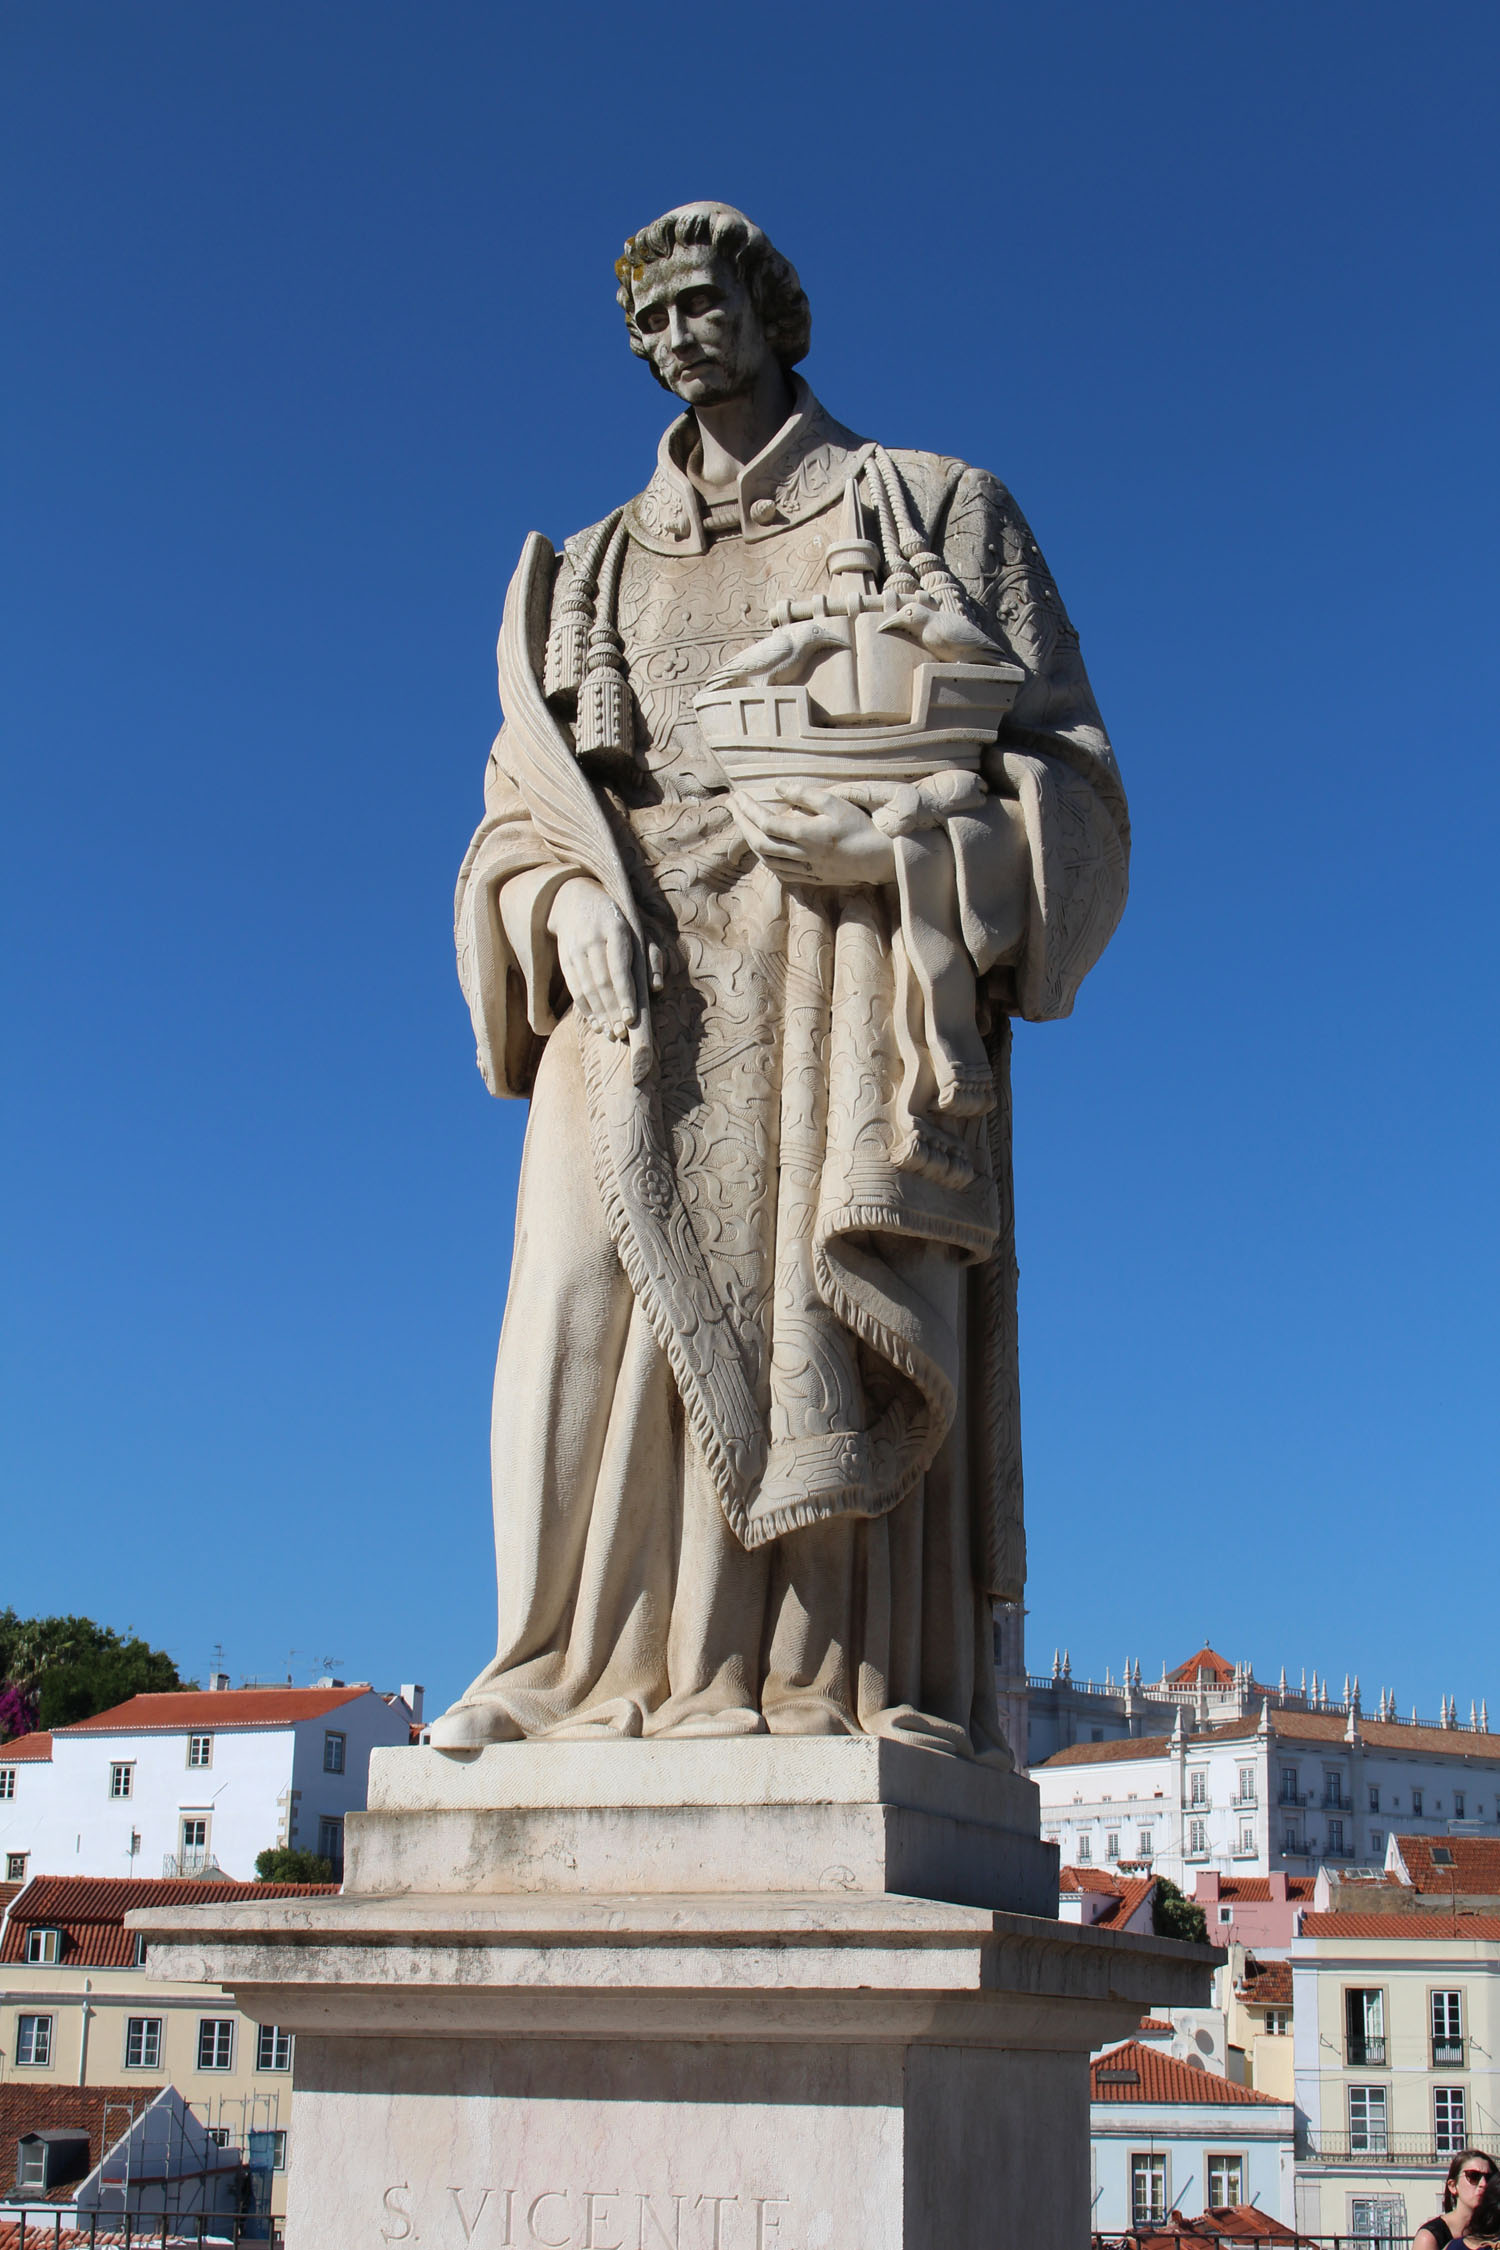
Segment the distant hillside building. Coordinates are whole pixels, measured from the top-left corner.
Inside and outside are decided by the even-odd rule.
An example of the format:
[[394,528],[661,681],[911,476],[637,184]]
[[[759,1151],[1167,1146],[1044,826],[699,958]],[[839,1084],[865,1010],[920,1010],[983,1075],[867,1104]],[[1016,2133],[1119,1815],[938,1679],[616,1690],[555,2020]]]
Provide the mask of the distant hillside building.
[[1250,2204],[1290,2222],[1294,2206],[1294,2111],[1290,2101],[1278,2101],[1160,2052],[1139,2038],[1101,2053],[1091,2065],[1091,2234],[1117,2236],[1125,2230],[1166,2221],[1173,2210]]
[[1171,1732],[1072,1745],[1031,1769],[1041,1793],[1043,1831],[1070,1864],[1146,1869],[1169,1877],[1191,1895],[1200,1873],[1265,1877],[1276,1871],[1310,1874],[1321,1865],[1381,1868],[1393,1830],[1443,1839],[1454,1830],[1500,1836],[1500,1740],[1478,1721],[1461,1726],[1449,1705],[1441,1727],[1363,1715],[1356,1700],[1335,1711],[1281,1706],[1265,1696],[1257,1714],[1206,1727],[1188,1726],[1185,1708],[1178,1707]]
[[341,1872],[345,1817],[364,1807],[370,1750],[409,1742],[421,1716],[421,1688],[383,1695],[365,1684],[328,1683],[312,1688],[222,1688],[141,1695],[77,1724],[0,1746],[0,1870],[10,1882],[46,1874],[162,1876],[214,1874],[247,1880],[261,1851],[282,1844],[321,1853]]

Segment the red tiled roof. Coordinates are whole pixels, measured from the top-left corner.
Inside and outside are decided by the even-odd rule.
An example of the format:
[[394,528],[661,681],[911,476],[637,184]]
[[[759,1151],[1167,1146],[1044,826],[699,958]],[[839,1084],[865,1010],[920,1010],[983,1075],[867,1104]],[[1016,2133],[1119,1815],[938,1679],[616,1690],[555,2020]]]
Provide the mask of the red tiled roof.
[[1,1920],[12,1901],[25,1887],[24,1881],[0,1883],[0,1918]]
[[1140,2033],[1160,2036],[1170,2034],[1174,2028],[1169,2021],[1148,2016],[1142,2019],[1139,2027]]
[[1061,1892],[1101,1892],[1118,1893],[1118,1879],[1106,1868],[1070,1865],[1060,1869],[1059,1888]]
[[[161,2092],[160,2086],[86,2086],[46,2085],[24,2080],[0,2080],[0,2151],[9,2170],[0,2171],[0,2194],[13,2193],[16,2143],[22,2135],[35,2131],[76,2131],[88,2134],[91,2170]],[[36,2191],[36,2202],[70,2202],[76,2193],[77,2180],[48,2194]],[[29,2238],[51,2244],[51,2229],[29,2228]]]
[[1057,1752],[1031,1769],[1035,1772],[1074,1764],[1112,1762],[1160,1758],[1170,1748],[1171,1736],[1161,1735],[1102,1742],[1078,1743]]
[[[1098,2057],[1090,2066],[1091,2100],[1105,2102],[1188,2103],[1198,2105],[1279,2105],[1268,2096],[1162,2054],[1134,2039]],[[1108,2074],[1134,2071],[1136,2081],[1123,2083]]]
[[1218,1683],[1228,1685],[1233,1683],[1236,1676],[1235,1666],[1226,1660],[1206,1643],[1198,1652],[1167,1674],[1167,1681],[1172,1684],[1196,1684],[1202,1672]]
[[1156,1878],[1152,1876],[1125,1879],[1120,1883],[1114,1903],[1103,1912],[1094,1926],[1101,1928],[1123,1928],[1155,1890]]
[[0,1963],[25,1963],[25,1932],[32,1927],[59,1928],[64,1934],[62,1964],[72,1967],[130,1967],[135,1960],[135,1933],[124,1928],[124,1916],[132,1909],[181,1904],[216,1904],[338,1894],[338,1886],[228,1881],[199,1881],[192,1878],[147,1879],[76,1876],[40,1876],[32,1879],[11,1909],[0,1948]]
[[174,1691],[138,1695],[109,1710],[57,1731],[71,1736],[84,1732],[183,1732],[195,1729],[218,1731],[241,1726],[285,1726],[325,1714],[372,1691],[364,1684],[331,1689],[250,1689],[211,1691]]
[[1238,1989],[1240,1998],[1245,2004],[1256,2007],[1271,2006],[1290,2008],[1293,2001],[1291,1964],[1286,1961],[1262,1961],[1252,1956],[1245,1961],[1245,1972]]
[[53,1738],[51,1732],[39,1731],[16,1737],[0,1745],[0,1765],[32,1761],[47,1761],[51,1759]]
[[1500,1914],[1471,1912],[1460,1908],[1457,1917],[1435,1909],[1403,1913],[1351,1912],[1303,1913],[1299,1930],[1304,1937],[1351,1938],[1393,1938],[1433,1943],[1475,1940],[1500,1941]]
[[[1372,1749],[1500,1763],[1500,1735],[1374,1720],[1361,1716],[1355,1719],[1361,1743]],[[1079,1743],[1057,1752],[1031,1770],[1036,1771],[1070,1765],[1162,1757],[1171,1746],[1172,1736],[1162,1735],[1097,1743]],[[1277,1708],[1273,1701],[1268,1707],[1271,1734],[1279,1740],[1336,1744],[1345,1740],[1349,1714],[1342,1712],[1308,1712]],[[1217,1743],[1251,1740],[1259,1732],[1259,1713],[1187,1734],[1188,1747],[1201,1749]]]
[[[1500,1840],[1461,1835],[1398,1835],[1396,1843],[1413,1888],[1424,1894],[1448,1895],[1455,1891],[1461,1894],[1500,1896]],[[1433,1864],[1434,1850],[1450,1853],[1451,1864]]]
[[1230,2207],[1215,2207],[1190,2222],[1175,2212],[1164,2227],[1129,2239],[1137,2250],[1224,2250],[1224,2246],[1257,2241],[1296,2243],[1307,2240],[1257,2207],[1242,2204]]
[[[1269,1903],[1271,1896],[1269,1877],[1220,1876],[1218,1899],[1220,1903]],[[1316,1878],[1292,1874],[1287,1877],[1287,1896],[1290,1901],[1309,1901],[1315,1896]]]

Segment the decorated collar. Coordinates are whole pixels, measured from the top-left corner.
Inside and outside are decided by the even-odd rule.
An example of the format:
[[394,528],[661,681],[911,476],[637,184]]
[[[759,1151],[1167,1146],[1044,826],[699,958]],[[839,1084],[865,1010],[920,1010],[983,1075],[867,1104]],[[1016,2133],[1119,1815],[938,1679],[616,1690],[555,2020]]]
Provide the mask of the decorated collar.
[[[739,473],[736,494],[741,530],[748,541],[763,540],[820,514],[838,500],[874,449],[830,416],[801,378],[792,375],[793,413],[767,446]],[[625,520],[631,536],[643,547],[660,554],[702,554],[707,546],[703,520],[705,503],[687,475],[685,464],[698,438],[693,414],[686,412],[670,425],[660,444],[657,469],[646,489],[625,507]]]

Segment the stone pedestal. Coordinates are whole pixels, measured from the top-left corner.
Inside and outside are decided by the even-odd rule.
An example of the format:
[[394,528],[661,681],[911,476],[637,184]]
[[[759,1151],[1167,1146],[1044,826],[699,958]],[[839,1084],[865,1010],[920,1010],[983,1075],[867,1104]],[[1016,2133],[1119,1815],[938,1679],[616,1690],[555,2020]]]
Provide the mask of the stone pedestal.
[[1013,1908],[1056,1877],[1036,1833],[1031,1785],[926,1751],[872,1741],[526,1744],[469,1754],[379,1752],[368,1813],[351,1824],[345,1896],[140,1913],[152,1974],[222,1982],[249,2016],[296,2032],[288,2250],[369,2250],[405,2242],[436,2250],[996,2250],[1079,2250],[1088,2238],[1088,2051],[1133,2029],[1146,2008],[1203,2001],[1215,1951],[1111,1934]]

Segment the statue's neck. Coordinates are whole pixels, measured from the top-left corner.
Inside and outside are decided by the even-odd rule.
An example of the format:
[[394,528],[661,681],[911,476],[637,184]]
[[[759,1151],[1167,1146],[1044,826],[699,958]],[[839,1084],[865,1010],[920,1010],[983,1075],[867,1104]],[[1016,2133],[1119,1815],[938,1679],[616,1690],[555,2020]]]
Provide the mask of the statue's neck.
[[733,489],[744,467],[765,449],[787,421],[793,410],[791,387],[785,372],[775,360],[766,360],[752,388],[740,396],[693,408],[699,439],[698,479],[709,491]]

